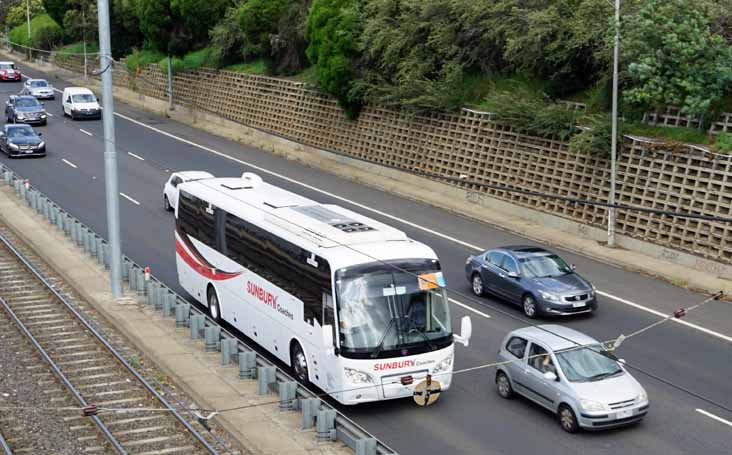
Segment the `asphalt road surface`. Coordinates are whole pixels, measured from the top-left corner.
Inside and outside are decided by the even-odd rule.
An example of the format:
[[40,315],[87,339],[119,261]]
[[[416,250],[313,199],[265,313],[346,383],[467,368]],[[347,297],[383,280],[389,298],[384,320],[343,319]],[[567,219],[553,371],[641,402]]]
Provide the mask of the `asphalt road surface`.
[[[163,211],[162,186],[172,170],[206,170],[217,176],[238,176],[247,171],[257,172],[265,180],[318,201],[339,204],[407,231],[409,236],[432,246],[440,257],[452,298],[463,305],[452,305],[455,331],[462,316],[469,315],[473,318],[473,337],[469,347],[456,346],[456,370],[493,362],[501,339],[511,330],[525,325],[519,308],[491,298],[473,299],[463,272],[466,256],[481,248],[532,242],[483,223],[458,216],[436,208],[401,198],[197,130],[117,103],[116,128],[123,252],[139,263],[150,266],[153,274],[180,293],[175,270],[173,214]],[[572,435],[562,432],[554,416],[524,399],[503,400],[496,394],[492,368],[454,376],[453,386],[434,406],[420,409],[409,399],[340,408],[345,413],[402,454],[663,454],[732,455],[732,413],[642,373],[632,373],[647,389],[651,402],[649,414],[641,424],[617,430]],[[623,343],[618,356],[649,373],[732,409],[732,304],[712,303],[686,318],[694,327],[669,322]],[[0,159],[98,233],[106,234],[102,121],[72,121],[62,116],[60,96],[45,105],[52,116],[47,127],[38,127],[47,143],[48,157],[13,161],[1,154]],[[604,340],[630,333],[659,319],[659,315],[700,301],[706,297],[563,250],[561,254],[601,290],[600,309],[595,315],[554,320]],[[20,91],[20,83],[0,84],[1,97]],[[64,82],[31,70],[32,77],[45,77],[62,90]]]

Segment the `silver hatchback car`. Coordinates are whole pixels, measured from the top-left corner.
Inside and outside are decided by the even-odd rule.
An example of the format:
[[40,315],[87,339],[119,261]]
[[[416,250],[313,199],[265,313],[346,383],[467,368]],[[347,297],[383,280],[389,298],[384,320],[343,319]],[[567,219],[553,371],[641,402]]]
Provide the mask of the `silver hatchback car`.
[[498,354],[498,362],[508,362],[498,366],[495,379],[499,394],[504,398],[511,398],[515,392],[520,394],[557,414],[563,430],[573,433],[580,428],[591,430],[610,428],[638,422],[647,414],[649,402],[646,390],[624,369],[622,360],[615,360],[598,341],[575,330],[557,325],[543,325],[535,327],[528,327],[512,331],[503,341]]

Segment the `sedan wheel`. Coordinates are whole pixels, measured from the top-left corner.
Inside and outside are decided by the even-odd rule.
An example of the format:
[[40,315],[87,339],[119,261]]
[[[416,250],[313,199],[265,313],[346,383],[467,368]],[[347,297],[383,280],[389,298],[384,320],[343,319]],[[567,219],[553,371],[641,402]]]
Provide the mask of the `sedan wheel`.
[[501,372],[498,372],[496,378],[496,383],[498,392],[501,397],[505,399],[510,399],[513,395],[513,390],[509,380],[505,373]]
[[472,277],[472,289],[475,295],[480,296],[484,295],[485,291],[483,285],[481,275],[476,273]]
[[537,313],[537,305],[536,301],[534,297],[530,295],[524,296],[522,304],[525,315],[529,318],[535,318]]
[[167,211],[172,211],[172,207],[169,202],[167,195],[164,195],[164,209]]
[[558,414],[559,418],[560,424],[563,430],[569,433],[574,433],[578,431],[579,427],[574,411],[570,407],[565,404],[560,406]]

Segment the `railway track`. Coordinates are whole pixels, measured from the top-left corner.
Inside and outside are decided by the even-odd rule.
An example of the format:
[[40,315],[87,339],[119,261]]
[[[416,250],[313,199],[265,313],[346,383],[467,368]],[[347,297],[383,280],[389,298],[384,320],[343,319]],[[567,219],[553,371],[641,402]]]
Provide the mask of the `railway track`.
[[[3,327],[16,326],[11,330],[4,330],[2,342],[16,350],[14,369],[30,369],[28,385],[39,386],[45,393],[44,403],[20,402],[27,408],[45,406],[51,414],[60,408],[77,408],[66,412],[55,430],[73,444],[67,448],[53,453],[115,453],[145,455],[242,453],[238,450],[217,450],[216,445],[222,442],[197,430],[194,417],[184,418],[164,396],[154,387],[125,359],[131,355],[118,352],[98,329],[98,324],[81,315],[89,306],[72,302],[61,289],[65,286],[58,277],[48,279],[23,253],[11,242],[12,236],[4,226],[0,226],[0,321]],[[0,431],[12,453],[49,453],[37,443],[45,441],[43,434],[31,434],[23,423],[23,410],[20,405],[15,412],[0,412]],[[78,408],[95,404],[98,409],[98,415],[83,417]]]

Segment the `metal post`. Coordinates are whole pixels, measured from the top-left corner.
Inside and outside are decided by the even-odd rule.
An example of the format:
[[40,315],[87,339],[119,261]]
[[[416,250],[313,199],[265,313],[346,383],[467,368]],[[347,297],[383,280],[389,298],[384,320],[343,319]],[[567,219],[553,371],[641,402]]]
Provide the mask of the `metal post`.
[[28,60],[31,60],[31,51],[30,47],[31,41],[31,34],[30,13],[30,0],[26,0],[26,6],[27,22],[28,44],[29,44],[28,49]]
[[88,64],[87,59],[87,54],[86,39],[85,34],[87,23],[86,25],[85,13],[85,9],[82,1],[82,21],[83,47],[84,71],[84,79],[86,80],[88,79],[87,68]]
[[617,148],[617,139],[618,127],[617,123],[618,109],[618,75],[619,57],[620,35],[620,0],[615,0],[615,41],[613,63],[612,97],[611,160],[610,198],[609,202],[611,206],[608,210],[608,247],[615,248],[615,225],[616,211],[615,207],[616,201],[616,170]]
[[169,111],[174,111],[173,98],[172,74],[172,59],[170,55],[168,55],[167,63],[168,89],[168,105]]
[[102,80],[102,93],[104,140],[105,149],[104,154],[108,236],[110,244],[110,276],[112,295],[116,298],[121,296],[121,259],[119,201],[116,144],[115,140],[114,117],[113,82],[109,17],[109,0],[98,0],[98,9],[100,64]]

